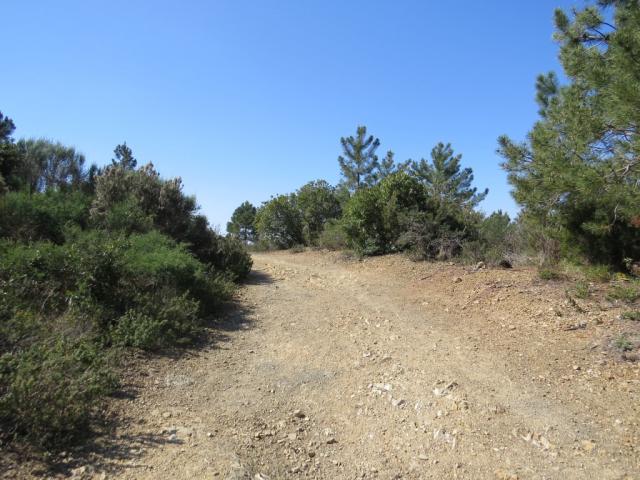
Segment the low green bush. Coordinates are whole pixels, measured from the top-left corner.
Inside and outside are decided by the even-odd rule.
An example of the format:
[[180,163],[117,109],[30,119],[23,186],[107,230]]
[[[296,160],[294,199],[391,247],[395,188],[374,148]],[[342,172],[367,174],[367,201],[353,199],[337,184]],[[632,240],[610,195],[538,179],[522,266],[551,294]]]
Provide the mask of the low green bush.
[[628,286],[620,285],[613,285],[608,291],[606,295],[606,299],[613,301],[618,300],[627,303],[632,303],[637,300],[640,296],[640,287],[633,285]]
[[24,242],[47,240],[57,243],[63,243],[65,239],[65,228],[70,225],[86,227],[89,216],[90,197],[82,192],[72,192],[50,191],[42,194],[31,194],[24,192],[11,192],[0,196],[0,238],[4,238]]
[[613,345],[618,349],[623,352],[630,351],[634,349],[634,344],[629,338],[627,334],[621,334],[614,340]]
[[4,433],[12,437],[26,438],[33,444],[43,447],[51,447],[77,440],[86,435],[90,421],[100,398],[112,391],[117,384],[115,376],[110,368],[107,355],[93,342],[82,339],[76,340],[60,337],[50,337],[45,341],[39,342],[24,350],[4,353],[0,358],[0,424]]
[[631,311],[627,311],[622,313],[621,317],[624,319],[635,321],[640,321],[640,311],[638,310],[633,310]]
[[559,280],[563,278],[563,274],[556,270],[551,268],[543,267],[538,270],[538,276],[540,279],[548,281],[553,280]]
[[599,283],[605,283],[611,281],[611,271],[609,266],[605,265],[588,265],[581,268],[587,281]]
[[200,308],[199,302],[189,297],[186,293],[180,296],[171,295],[166,292],[160,292],[138,299],[137,306],[129,310],[121,317],[116,322],[111,333],[111,337],[115,343],[123,346],[134,347],[150,350],[156,349],[178,343],[187,343],[199,333],[202,322],[199,312]]
[[214,264],[219,270],[230,273],[234,280],[241,280],[245,279],[251,270],[253,262],[243,242],[233,237],[219,237],[218,253]]
[[590,292],[589,285],[585,282],[581,281],[577,281],[575,285],[573,291],[574,295],[578,298],[583,299],[587,298],[590,294]]

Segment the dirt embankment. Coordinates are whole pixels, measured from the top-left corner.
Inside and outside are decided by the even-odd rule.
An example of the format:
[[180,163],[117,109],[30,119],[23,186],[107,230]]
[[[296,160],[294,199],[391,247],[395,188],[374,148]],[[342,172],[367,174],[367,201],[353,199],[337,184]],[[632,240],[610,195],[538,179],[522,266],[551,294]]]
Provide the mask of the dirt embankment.
[[132,382],[137,394],[114,402],[125,419],[109,439],[109,447],[91,455],[88,464],[73,466],[74,477],[139,479],[292,478],[389,478],[608,479],[640,478],[640,365],[622,357],[615,344],[621,333],[639,335],[638,322],[618,319],[621,310],[603,300],[568,298],[563,285],[538,280],[533,270],[477,270],[439,263],[413,263],[398,255],[357,262],[345,261],[336,253],[257,253],[252,278],[239,295],[239,307],[223,318],[217,341],[188,355],[144,361]]

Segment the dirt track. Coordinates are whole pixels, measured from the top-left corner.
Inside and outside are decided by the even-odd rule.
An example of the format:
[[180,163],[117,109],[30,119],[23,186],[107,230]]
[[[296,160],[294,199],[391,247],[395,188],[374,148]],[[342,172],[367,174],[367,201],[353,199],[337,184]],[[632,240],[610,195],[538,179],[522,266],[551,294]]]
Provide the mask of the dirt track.
[[536,280],[533,271],[478,270],[442,264],[413,263],[397,255],[358,262],[343,261],[338,254],[304,253],[255,254],[255,270],[240,296],[241,309],[228,314],[216,343],[179,359],[161,358],[143,366],[136,398],[119,400],[118,407],[129,420],[118,430],[121,454],[75,471],[75,477],[150,479],[281,478],[392,478],[607,479],[640,478],[639,364],[621,361],[609,346],[616,333],[628,327],[615,318],[617,309],[597,309],[585,302],[586,313],[566,302],[562,289]]

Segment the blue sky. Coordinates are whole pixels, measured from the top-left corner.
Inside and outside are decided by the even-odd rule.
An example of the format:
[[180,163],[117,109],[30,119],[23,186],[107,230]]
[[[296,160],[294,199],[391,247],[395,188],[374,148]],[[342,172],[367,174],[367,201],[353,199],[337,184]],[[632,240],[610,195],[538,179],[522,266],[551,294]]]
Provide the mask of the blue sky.
[[536,118],[533,87],[537,73],[559,69],[556,46],[552,40],[554,7],[583,6],[583,1],[540,0],[532,1],[435,2],[422,0],[374,1],[329,0],[253,1],[35,1],[23,0],[2,5],[3,67],[0,77],[0,110],[16,121],[16,137],[48,137],[76,147],[93,163],[109,163],[115,145],[126,140],[141,163],[152,161],[164,177],[182,176],[187,193],[194,194],[213,225],[224,227],[234,208],[246,199],[257,205],[274,194],[291,192],[309,180],[321,178],[338,183],[339,137],[353,134],[357,125],[363,124],[382,141],[380,153],[392,148],[398,160],[426,157],[437,141],[450,142],[475,173],[477,187],[491,190],[481,209],[517,211],[495,151],[500,133],[522,140]]

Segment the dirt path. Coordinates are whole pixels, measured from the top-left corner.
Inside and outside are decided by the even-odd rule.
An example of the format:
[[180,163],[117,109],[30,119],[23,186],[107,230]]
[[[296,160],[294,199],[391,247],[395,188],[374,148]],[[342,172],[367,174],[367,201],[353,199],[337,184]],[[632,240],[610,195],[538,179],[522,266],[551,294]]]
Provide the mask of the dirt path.
[[360,262],[341,261],[336,254],[256,254],[254,274],[239,296],[244,309],[228,316],[219,343],[185,358],[152,360],[141,377],[139,395],[119,404],[130,421],[117,433],[127,446],[119,458],[94,470],[91,466],[75,471],[76,476],[131,479],[300,478],[394,478],[607,479],[640,478],[639,364],[618,361],[608,345],[620,327],[614,311],[581,312],[566,303],[558,290],[534,280],[531,271],[472,271],[442,264],[414,264],[400,257],[387,257]]

